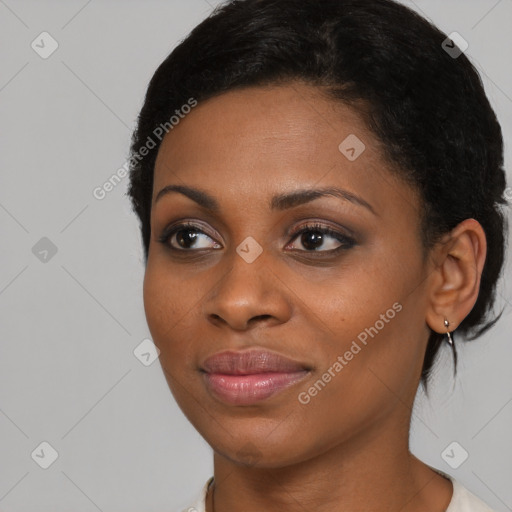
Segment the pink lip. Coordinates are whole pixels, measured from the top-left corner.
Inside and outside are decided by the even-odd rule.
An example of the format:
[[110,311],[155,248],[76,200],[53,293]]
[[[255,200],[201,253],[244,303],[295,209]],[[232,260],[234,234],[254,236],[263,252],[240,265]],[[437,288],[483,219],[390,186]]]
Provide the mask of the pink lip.
[[272,352],[260,350],[249,350],[251,351],[238,352],[228,351],[216,354],[206,359],[202,366],[204,380],[209,391],[218,398],[227,403],[235,405],[249,405],[265,399],[285,389],[304,378],[309,372],[310,368],[306,365]]

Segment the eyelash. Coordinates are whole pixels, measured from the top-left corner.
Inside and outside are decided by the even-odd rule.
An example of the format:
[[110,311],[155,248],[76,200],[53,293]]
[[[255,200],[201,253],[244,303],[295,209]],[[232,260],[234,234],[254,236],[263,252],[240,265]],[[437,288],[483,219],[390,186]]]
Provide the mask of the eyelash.
[[[290,234],[292,242],[304,233],[313,232],[331,236],[342,244],[335,249],[323,251],[295,249],[296,252],[321,254],[326,255],[335,255],[342,251],[352,248],[357,243],[354,239],[350,237],[318,223],[304,225],[299,229]],[[204,234],[212,238],[196,225],[190,222],[186,222],[172,227],[164,231],[162,235],[157,240],[175,253],[184,253],[204,250],[206,249],[178,249],[170,244],[169,241],[175,234],[181,231],[194,231],[200,234]]]
[[327,255],[332,255],[351,248],[356,244],[355,240],[350,237],[318,223],[308,224],[302,227],[289,235],[292,236],[292,241],[296,239],[304,233],[312,232],[319,233],[323,235],[329,235],[342,244],[335,249],[325,251],[305,250],[298,250],[298,252],[317,253]]

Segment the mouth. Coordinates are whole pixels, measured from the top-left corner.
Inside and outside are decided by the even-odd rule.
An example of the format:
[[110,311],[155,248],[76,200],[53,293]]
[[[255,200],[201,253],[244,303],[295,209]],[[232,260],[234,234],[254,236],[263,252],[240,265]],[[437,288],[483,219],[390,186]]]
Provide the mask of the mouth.
[[269,398],[303,380],[310,372],[312,368],[306,364],[295,361],[273,352],[258,350],[251,350],[242,352],[228,351],[216,354],[206,359],[201,369],[203,373],[203,379],[208,390],[214,397],[229,405],[250,405]]

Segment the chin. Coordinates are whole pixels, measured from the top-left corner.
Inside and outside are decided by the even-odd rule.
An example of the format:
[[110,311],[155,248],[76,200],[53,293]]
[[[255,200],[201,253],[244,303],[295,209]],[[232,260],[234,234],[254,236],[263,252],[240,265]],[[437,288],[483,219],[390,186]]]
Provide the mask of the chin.
[[[236,438],[231,437],[223,432],[201,434],[216,454],[240,466],[265,469],[266,468],[278,468],[290,466],[306,460],[312,456],[305,453],[308,449],[303,442],[291,433],[283,432],[285,438],[274,436],[271,441],[269,437],[265,432],[259,438],[255,430],[249,430],[245,436],[243,431],[238,430]],[[313,451],[313,446],[308,448]]]

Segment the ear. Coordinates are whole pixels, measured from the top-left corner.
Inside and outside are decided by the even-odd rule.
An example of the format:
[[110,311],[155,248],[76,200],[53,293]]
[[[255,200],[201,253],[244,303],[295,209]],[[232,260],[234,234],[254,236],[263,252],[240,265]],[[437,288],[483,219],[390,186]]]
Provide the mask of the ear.
[[[429,277],[428,300],[426,315],[426,321],[430,328],[439,333],[444,333],[455,330],[474,307],[479,293],[481,277],[487,253],[487,245],[485,233],[480,223],[474,219],[466,219],[455,227],[434,249],[433,258],[435,263]],[[445,317],[450,324],[447,329],[444,324]]]

